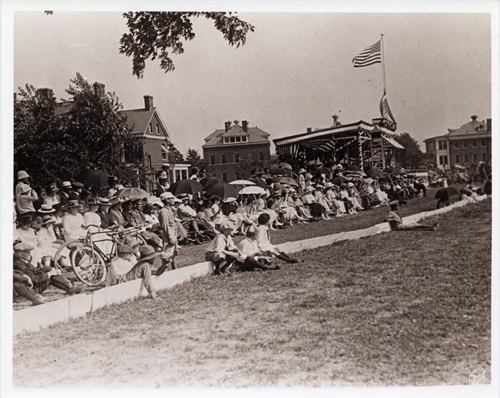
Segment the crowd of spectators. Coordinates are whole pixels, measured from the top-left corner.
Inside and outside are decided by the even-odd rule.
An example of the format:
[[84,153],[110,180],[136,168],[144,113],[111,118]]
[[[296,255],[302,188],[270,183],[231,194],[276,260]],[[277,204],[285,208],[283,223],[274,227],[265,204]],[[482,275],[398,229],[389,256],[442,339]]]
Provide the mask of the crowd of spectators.
[[[356,170],[346,171],[339,165],[328,170],[300,169],[288,174],[294,178],[286,183],[280,183],[279,176],[258,172],[252,177],[257,186],[265,187],[261,194],[240,195],[232,199],[209,196],[203,191],[192,194],[175,195],[168,190],[168,184],[163,181],[155,195],[139,199],[117,198],[116,194],[124,188],[115,178],[105,190],[85,186],[76,180],[50,184],[43,189],[33,189],[30,184],[30,177],[26,171],[18,171],[14,205],[14,295],[25,297],[35,305],[43,302],[42,292],[52,285],[70,294],[78,293],[79,289],[61,274],[69,265],[69,253],[63,253],[58,264],[54,264],[54,254],[63,243],[84,238],[89,233],[104,231],[125,231],[129,228],[141,228],[141,240],[132,241],[125,235],[109,265],[106,286],[142,277],[152,298],[157,297],[149,279],[152,274],[159,275],[169,268],[176,269],[175,258],[181,245],[198,245],[208,241],[205,259],[213,263],[215,274],[221,274],[234,270],[242,271],[279,269],[276,258],[292,264],[297,261],[276,248],[270,241],[270,231],[300,224],[345,217],[395,201],[399,204],[406,204],[411,198],[427,195],[426,182],[408,175],[389,175],[382,179],[369,177]],[[232,240],[233,235],[241,235],[245,238],[236,246]],[[194,173],[190,178],[200,180]]]

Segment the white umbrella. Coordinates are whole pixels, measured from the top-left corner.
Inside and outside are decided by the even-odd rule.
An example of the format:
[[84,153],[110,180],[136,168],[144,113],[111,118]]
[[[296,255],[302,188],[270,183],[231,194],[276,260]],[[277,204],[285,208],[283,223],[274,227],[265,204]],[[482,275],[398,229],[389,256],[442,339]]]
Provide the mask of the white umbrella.
[[228,184],[235,185],[245,185],[250,186],[257,185],[253,182],[248,180],[236,180],[231,182]]
[[247,194],[252,194],[259,195],[267,193],[265,192],[267,191],[262,188],[257,186],[249,186],[240,190],[239,193],[240,195]]

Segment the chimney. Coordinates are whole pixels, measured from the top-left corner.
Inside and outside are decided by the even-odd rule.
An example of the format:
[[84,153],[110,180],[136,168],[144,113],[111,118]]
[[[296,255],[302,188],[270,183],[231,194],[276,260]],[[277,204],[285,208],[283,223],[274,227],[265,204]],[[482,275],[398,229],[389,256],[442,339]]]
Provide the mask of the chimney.
[[335,114],[335,115],[332,116],[333,120],[333,124],[334,126],[338,126],[340,123],[338,121],[339,116]]
[[476,121],[477,117],[477,115],[472,115],[471,117],[472,121]]
[[311,127],[307,127],[307,132],[308,134],[312,132],[312,128]]
[[97,95],[102,98],[103,97],[105,97],[105,85],[101,83],[95,82],[93,86],[96,94]]
[[491,132],[492,130],[491,122],[491,118],[487,118],[486,122],[487,124],[487,132]]
[[242,128],[245,133],[249,132],[248,131],[248,121],[244,120],[242,122]]
[[36,91],[37,97],[46,99],[51,100],[53,97],[53,90],[49,88],[41,88]]
[[144,107],[146,111],[152,110],[153,108],[153,97],[148,95],[145,95],[144,98]]
[[231,121],[226,121],[225,124],[225,132],[228,132],[229,130],[231,125]]

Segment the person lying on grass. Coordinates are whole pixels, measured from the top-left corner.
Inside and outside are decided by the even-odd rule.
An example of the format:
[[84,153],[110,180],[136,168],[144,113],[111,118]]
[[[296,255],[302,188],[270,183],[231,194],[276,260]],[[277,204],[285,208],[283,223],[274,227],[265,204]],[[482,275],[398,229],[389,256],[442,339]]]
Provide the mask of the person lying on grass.
[[265,254],[269,255],[273,255],[278,258],[288,263],[297,263],[298,261],[290,257],[284,252],[280,251],[270,242],[268,226],[270,221],[270,216],[266,213],[261,213],[258,218],[258,226],[256,230],[256,238],[260,251]]
[[395,199],[389,203],[391,209],[384,221],[388,222],[392,230],[400,231],[404,230],[408,231],[408,230],[431,231],[436,231],[438,227],[439,223],[436,222],[433,226],[428,226],[415,223],[403,225],[402,220],[400,216],[397,211],[399,204],[399,199]]
[[238,248],[241,258],[237,260],[239,270],[243,272],[247,271],[262,270],[275,270],[280,269],[280,265],[269,265],[272,259],[271,257],[262,255],[256,239],[255,228],[252,226],[247,230],[245,238],[238,244]]
[[236,246],[232,240],[231,235],[235,227],[230,221],[225,220],[220,224],[218,228],[220,232],[216,236],[210,243],[206,249],[205,258],[206,261],[212,261],[215,275],[219,275],[225,273],[232,265],[235,260],[241,257]]
[[106,286],[109,286],[141,278],[143,279],[144,286],[153,300],[157,300],[157,295],[151,283],[151,266],[154,262],[154,258],[162,254],[160,252],[156,252],[152,246],[148,245],[144,245],[140,247],[140,259],[134,266],[131,261],[133,253],[132,247],[124,244],[118,246],[117,252],[117,256],[112,259],[109,269]]

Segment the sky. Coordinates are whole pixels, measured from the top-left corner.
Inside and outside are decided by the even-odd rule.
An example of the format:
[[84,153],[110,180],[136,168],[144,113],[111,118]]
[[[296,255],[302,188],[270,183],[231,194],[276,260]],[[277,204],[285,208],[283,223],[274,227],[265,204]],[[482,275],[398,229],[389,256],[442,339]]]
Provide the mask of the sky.
[[119,41],[127,26],[120,12],[55,11],[53,15],[46,15],[41,11],[21,11],[14,14],[13,91],[29,82],[38,88],[53,88],[55,97],[69,99],[65,91],[78,71],[91,83],[104,83],[107,91],[115,92],[126,110],[144,107],[143,95],[151,95],[177,149],[185,154],[190,147],[201,151],[203,139],[215,130],[223,128],[225,121],[248,120],[250,128],[257,126],[271,135],[271,139],[305,132],[308,127],[319,128],[331,126],[334,113],[345,124],[362,120],[368,121],[379,116],[379,102],[383,92],[383,68],[380,64],[362,68],[352,67],[352,58],[383,35],[386,90],[390,107],[398,124],[397,133],[408,132],[422,144],[425,138],[448,133],[447,128],[458,128],[476,114],[480,121],[492,117],[492,65],[491,16],[484,12],[453,13],[457,8],[445,7],[446,12],[409,13],[370,12],[320,12],[320,6],[294,13],[279,7],[273,12],[238,12],[239,17],[255,26],[255,32],[249,32],[245,46],[238,48],[229,46],[209,20],[198,20],[194,23],[196,38],[185,44],[185,54],[172,56],[176,70],[165,74],[156,62],[147,62],[143,80],[132,76],[132,60],[119,52]]

